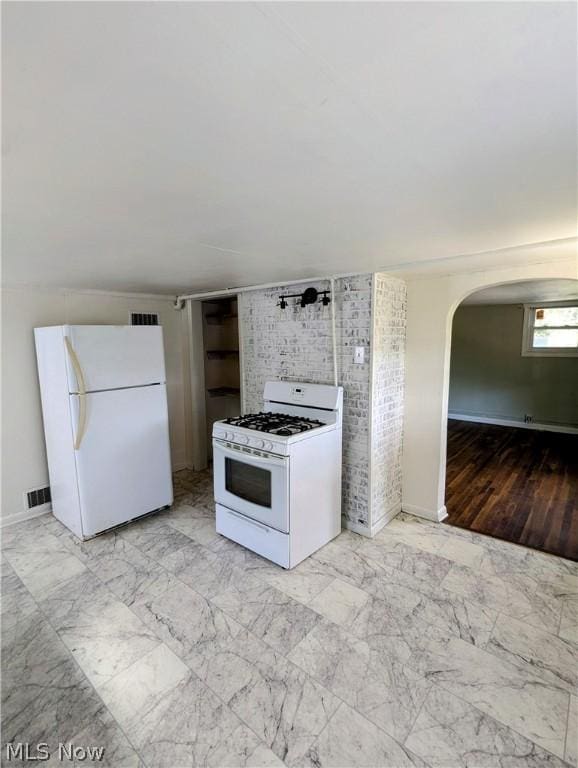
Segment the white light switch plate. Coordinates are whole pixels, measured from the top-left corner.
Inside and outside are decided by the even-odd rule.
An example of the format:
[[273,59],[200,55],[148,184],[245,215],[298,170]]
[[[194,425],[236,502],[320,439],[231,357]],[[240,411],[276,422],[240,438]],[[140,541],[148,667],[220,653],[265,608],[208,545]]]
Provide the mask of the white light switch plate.
[[354,359],[354,363],[360,365],[364,364],[365,360],[365,348],[362,346],[355,347]]

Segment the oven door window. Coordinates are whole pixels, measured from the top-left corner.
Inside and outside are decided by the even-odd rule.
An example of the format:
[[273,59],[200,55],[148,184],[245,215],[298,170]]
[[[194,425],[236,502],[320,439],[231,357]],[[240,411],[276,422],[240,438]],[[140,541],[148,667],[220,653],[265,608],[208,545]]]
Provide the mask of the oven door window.
[[270,471],[244,462],[229,458],[225,458],[225,487],[228,492],[251,503],[271,509],[271,502],[272,480]]

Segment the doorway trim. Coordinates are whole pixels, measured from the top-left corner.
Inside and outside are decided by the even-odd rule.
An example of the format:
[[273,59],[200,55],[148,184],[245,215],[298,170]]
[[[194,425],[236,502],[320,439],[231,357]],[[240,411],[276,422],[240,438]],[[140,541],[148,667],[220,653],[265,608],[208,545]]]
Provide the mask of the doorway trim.
[[187,298],[183,314],[185,325],[184,329],[183,356],[184,374],[187,381],[185,388],[185,431],[188,467],[196,471],[206,469],[208,465],[208,456],[206,430],[207,426],[205,402],[205,379],[202,304],[204,300],[224,298],[237,298],[238,306],[239,362],[241,412],[244,408],[243,328],[241,320],[242,304],[242,294],[237,294],[226,289],[221,293],[211,293],[209,298]]

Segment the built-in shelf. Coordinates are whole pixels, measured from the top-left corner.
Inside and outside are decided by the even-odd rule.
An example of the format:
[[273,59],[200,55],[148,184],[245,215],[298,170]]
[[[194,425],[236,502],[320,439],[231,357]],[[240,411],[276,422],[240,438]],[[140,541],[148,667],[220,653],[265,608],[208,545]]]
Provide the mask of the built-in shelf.
[[202,397],[205,414],[208,459],[212,454],[212,423],[240,414],[241,406],[241,392],[239,364],[240,360],[238,322],[238,306],[236,297],[232,296],[202,302],[203,350],[205,382],[202,392]]
[[206,354],[208,359],[220,359],[228,357],[234,357],[239,355],[239,350],[207,350]]
[[228,313],[211,313],[205,315],[205,319],[209,325],[220,325],[224,322],[229,320],[238,318],[238,314]]
[[206,389],[210,397],[240,396],[240,388],[224,386],[220,387],[217,387]]

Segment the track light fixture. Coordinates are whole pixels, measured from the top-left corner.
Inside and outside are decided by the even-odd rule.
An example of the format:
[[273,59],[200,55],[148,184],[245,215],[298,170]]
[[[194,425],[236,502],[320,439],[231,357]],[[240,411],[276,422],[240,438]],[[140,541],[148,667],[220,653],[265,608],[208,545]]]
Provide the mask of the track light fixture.
[[285,309],[288,305],[287,299],[294,298],[299,300],[295,304],[300,306],[303,308],[309,304],[313,304],[319,301],[325,306],[329,305],[331,300],[329,290],[318,291],[315,287],[308,287],[303,293],[299,294],[280,295],[278,305],[281,309]]

